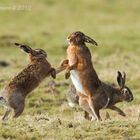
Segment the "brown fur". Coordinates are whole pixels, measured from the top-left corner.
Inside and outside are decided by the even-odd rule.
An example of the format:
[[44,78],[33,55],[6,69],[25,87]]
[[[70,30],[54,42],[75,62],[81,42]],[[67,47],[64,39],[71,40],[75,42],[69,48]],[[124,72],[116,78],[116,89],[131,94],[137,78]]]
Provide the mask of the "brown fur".
[[69,74],[69,70],[75,69],[79,72],[80,78],[80,80],[84,88],[84,92],[85,90],[87,95],[88,94],[89,96],[93,96],[94,93],[93,92],[93,88],[95,88],[94,90],[96,90],[96,88],[100,85],[100,81],[96,73],[96,72],[93,67],[91,59],[91,54],[88,48],[84,45],[79,47],[74,45],[70,45],[67,50],[68,57],[69,63],[71,63],[69,67],[67,69],[66,77],[68,72]]
[[[115,104],[120,102],[125,101],[129,102],[133,100],[133,96],[131,90],[127,87],[125,86],[125,82],[122,84],[124,84],[123,86],[119,85],[119,87],[114,86],[107,84],[106,84],[102,82],[102,83],[97,90],[95,96],[93,96],[92,101],[93,99],[93,104],[95,111],[96,114],[99,120],[101,120],[100,114],[99,111],[101,109],[108,109],[106,108],[119,112],[117,113],[125,117],[125,113],[119,108],[115,106]],[[88,101],[89,100],[87,96],[80,93],[76,93],[76,90],[74,86],[72,84],[69,93],[71,90],[71,94],[75,95],[75,99],[71,98],[71,102],[75,101],[73,102],[75,103],[79,101],[79,105],[85,110],[85,118],[89,120],[90,118],[89,114],[92,114],[92,112],[89,106]],[[124,92],[124,89],[128,90],[127,91],[127,93]],[[76,97],[76,95],[79,95],[79,98]],[[118,83],[120,83],[119,80]],[[70,95],[69,98],[71,97]]]
[[8,108],[3,118],[3,120],[7,119],[7,118],[11,111],[11,109],[14,109],[14,117],[17,117],[23,112],[24,108],[25,97],[39,85],[42,80],[46,77],[50,75],[54,78],[56,77],[56,72],[55,70],[46,59],[47,55],[46,52],[40,49],[33,50],[29,47],[25,45],[21,45],[16,43],[16,45],[27,53],[29,54],[30,62],[26,68],[21,71],[18,75],[13,78],[10,82],[4,89],[1,94],[3,98],[4,101],[5,99],[5,105]]
[[[94,116],[97,121],[101,119],[100,117],[99,110],[105,107],[105,108],[111,106],[110,109],[113,109],[119,112],[121,112],[118,108],[113,105],[116,103],[122,101],[122,97],[121,94],[119,94],[121,90],[116,89],[101,82],[94,68],[93,67],[91,59],[91,54],[89,50],[86,46],[85,43],[89,43],[97,45],[97,44],[94,40],[80,32],[73,32],[68,38],[70,45],[68,46],[67,53],[68,59],[64,60],[61,64],[62,67],[67,65],[65,76],[67,80],[71,75],[71,71],[73,70],[77,72],[79,76],[79,83],[81,83],[83,90],[82,92],[76,91],[79,96],[79,105],[87,112],[92,115],[92,119]],[[122,80],[123,79],[120,72],[119,73],[119,78],[116,79],[122,79],[118,83],[123,85],[125,78]],[[76,89],[76,87],[78,85],[74,85]],[[130,93],[131,95],[131,91],[129,89]],[[119,88],[122,89],[122,87]]]
[[[66,65],[67,62],[66,75],[66,79],[69,78],[70,74],[70,70],[77,70],[79,73],[80,78],[80,82],[81,82],[84,88],[84,90],[86,93],[86,95],[93,96],[94,93],[92,92],[100,85],[100,81],[96,73],[96,72],[93,67],[91,59],[91,54],[88,48],[86,47],[85,42],[91,43],[97,45],[97,43],[93,40],[87,36],[80,32],[73,32],[68,38],[70,41],[70,45],[68,47],[67,51],[67,55],[68,59],[63,61],[61,65],[62,66]],[[90,40],[86,40],[86,38],[90,39],[91,42],[87,42]],[[76,41],[77,40],[79,41]]]
[[[78,31],[71,34],[68,38],[70,44],[68,47],[67,51],[67,55],[68,59],[63,61],[61,65],[62,66],[66,65],[67,62],[67,66],[65,75],[66,79],[68,79],[70,75],[70,71],[72,70],[76,70],[78,72],[79,78],[79,84],[80,82],[83,88],[83,93],[80,94],[86,95],[87,99],[88,97],[88,101],[90,108],[91,108],[93,113],[92,114],[92,115],[96,114],[94,113],[94,109],[92,105],[93,103],[92,99],[95,94],[97,93],[96,91],[101,84],[101,81],[100,81],[96,72],[93,67],[91,58],[91,54],[88,48],[86,47],[85,42],[90,43],[96,45],[98,44],[95,41],[89,37],[85,35],[81,32]],[[84,109],[83,106],[82,108]]]
[[[104,83],[101,84],[101,85],[96,92],[98,93],[92,98],[93,102],[93,105],[95,113],[97,117],[97,118],[94,119],[100,120],[101,120],[101,119],[100,115],[99,110],[102,109],[108,108],[118,112],[120,115],[125,116],[125,113],[119,108],[114,105],[119,102],[125,101],[129,102],[133,100],[133,96],[131,91],[127,86],[126,88],[125,83],[124,81],[124,85],[117,88]],[[88,99],[85,95],[81,94],[79,94],[79,102],[80,106],[84,106],[85,107],[86,105],[85,111],[87,111],[90,115],[91,113],[90,107],[86,107],[88,106]]]

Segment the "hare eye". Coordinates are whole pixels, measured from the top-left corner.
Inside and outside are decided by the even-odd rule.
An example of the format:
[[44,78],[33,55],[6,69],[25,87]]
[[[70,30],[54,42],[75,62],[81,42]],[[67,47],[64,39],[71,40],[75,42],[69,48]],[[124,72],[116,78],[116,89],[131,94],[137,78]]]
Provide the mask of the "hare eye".
[[125,95],[129,93],[130,92],[126,89],[123,89],[123,92]]
[[123,93],[128,94],[128,91],[127,90]]

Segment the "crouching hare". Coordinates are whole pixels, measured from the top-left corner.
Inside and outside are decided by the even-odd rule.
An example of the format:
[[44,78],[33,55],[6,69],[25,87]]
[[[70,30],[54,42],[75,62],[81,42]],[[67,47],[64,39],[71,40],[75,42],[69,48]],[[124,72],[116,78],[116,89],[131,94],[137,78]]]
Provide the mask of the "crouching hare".
[[36,49],[34,50],[29,47],[29,46],[21,44],[15,43],[16,46],[25,52],[29,54],[30,62],[26,68],[21,71],[18,75],[14,77],[6,87],[1,91],[0,96],[0,104],[5,107],[6,107],[6,111],[2,119],[3,120],[5,120],[9,118],[9,114],[10,114],[13,109],[14,111],[14,118],[18,117],[23,112],[25,104],[25,97],[39,85],[42,80],[46,77],[51,75],[54,79],[56,76],[56,72],[55,70],[46,59],[47,55],[47,54],[44,50],[40,49]]
[[[119,87],[116,87],[102,82],[101,86],[98,88],[96,92],[94,97],[92,98],[93,102],[93,107],[95,111],[95,118],[97,121],[101,119],[99,111],[101,109],[110,109],[115,111],[118,112],[119,115],[126,116],[124,112],[119,108],[115,106],[115,104],[121,102],[125,101],[130,102],[133,100],[133,95],[130,89],[125,85],[126,75],[124,72],[122,75],[122,73],[118,71],[117,80]],[[71,102],[75,103],[76,98],[78,101],[79,99],[79,105],[83,107],[81,108],[84,108],[85,112],[85,118],[87,119],[91,118],[89,116],[89,114],[92,114],[92,110],[90,108],[88,103],[87,98],[85,95],[78,93],[79,97],[78,99],[76,95],[75,98],[75,100],[72,99],[70,95],[69,97]],[[76,90],[72,89],[71,92],[74,92],[71,94],[76,94]]]

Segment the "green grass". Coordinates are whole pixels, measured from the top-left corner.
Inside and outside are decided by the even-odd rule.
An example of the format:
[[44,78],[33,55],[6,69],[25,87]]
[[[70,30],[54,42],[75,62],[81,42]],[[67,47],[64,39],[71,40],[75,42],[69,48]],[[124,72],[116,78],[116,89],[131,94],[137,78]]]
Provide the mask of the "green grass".
[[[53,95],[46,92],[47,88],[46,89],[47,82],[53,79],[47,78],[40,86],[27,97],[25,110],[21,116],[17,119],[12,119],[6,122],[0,122],[0,140],[6,139],[29,140],[70,140],[74,139],[85,140],[97,140],[120,139],[124,140],[133,139],[140,139],[140,91],[139,83],[140,79],[140,40],[140,20],[139,16],[140,10],[140,0],[127,1],[127,0],[79,0],[59,0],[31,0],[29,1],[25,0],[21,1],[17,0],[0,0],[0,7],[5,6],[24,6],[28,5],[32,8],[24,11],[12,10],[0,10],[0,60],[4,60],[11,64],[10,66],[5,68],[0,68],[0,81],[3,80],[0,84],[1,90],[9,81],[9,80],[26,66],[28,62],[28,56],[16,48],[12,47],[14,42],[23,42],[28,44],[35,48],[43,48],[48,54],[48,59],[54,67],[57,67],[62,59],[66,58],[66,52],[67,44],[66,39],[69,34],[74,31],[79,30],[95,39],[98,43],[99,47],[88,46],[90,49],[93,56],[93,64],[101,80],[108,82],[116,83],[116,75],[118,70],[125,71],[127,75],[127,85],[132,89],[134,96],[134,101],[131,103],[121,103],[117,105],[125,111],[127,115],[126,117],[122,117],[111,111],[107,110],[110,114],[112,120],[105,120],[105,110],[101,111],[103,121],[99,123],[86,121],[83,117],[83,111],[78,107],[75,109],[70,108],[67,104],[66,95],[68,87],[67,86],[56,88],[61,93],[58,95]],[[57,75],[56,82],[71,82],[64,79],[64,73]],[[0,112],[1,118],[4,113],[4,109],[0,106]]]

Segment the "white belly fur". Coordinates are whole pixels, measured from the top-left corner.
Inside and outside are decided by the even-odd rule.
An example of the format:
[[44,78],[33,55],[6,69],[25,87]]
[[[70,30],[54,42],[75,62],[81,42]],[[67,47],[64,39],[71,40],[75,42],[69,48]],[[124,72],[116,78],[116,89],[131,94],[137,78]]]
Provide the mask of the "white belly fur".
[[73,70],[70,71],[71,74],[70,75],[72,82],[73,83],[75,87],[78,92],[83,93],[83,87],[81,83],[80,84],[80,80],[78,72],[79,71]]

